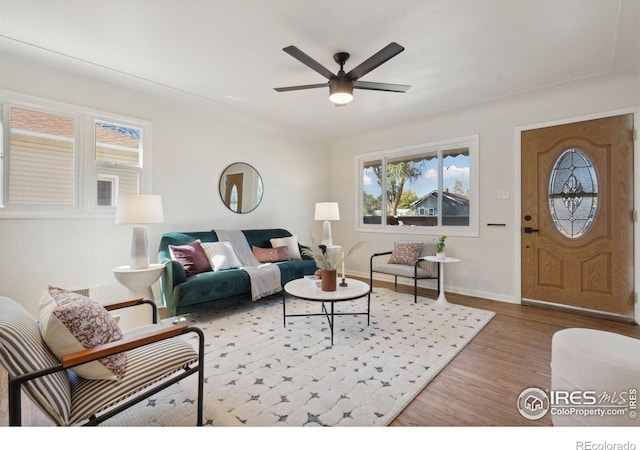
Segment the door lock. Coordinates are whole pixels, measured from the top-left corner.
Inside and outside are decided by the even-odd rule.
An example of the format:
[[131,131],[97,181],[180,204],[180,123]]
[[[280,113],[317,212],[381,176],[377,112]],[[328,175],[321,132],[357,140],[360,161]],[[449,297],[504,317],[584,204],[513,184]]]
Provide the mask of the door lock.
[[537,232],[540,230],[529,227],[524,227],[524,233],[531,234],[529,233]]

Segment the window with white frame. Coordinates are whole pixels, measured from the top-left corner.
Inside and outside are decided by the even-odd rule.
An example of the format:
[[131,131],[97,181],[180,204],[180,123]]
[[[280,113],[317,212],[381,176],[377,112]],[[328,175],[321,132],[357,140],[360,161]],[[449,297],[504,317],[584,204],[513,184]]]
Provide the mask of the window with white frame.
[[113,215],[119,194],[144,192],[150,189],[150,142],[151,124],[145,121],[123,117],[79,107],[4,92],[0,92],[2,135],[0,151],[2,165],[0,169],[0,217],[76,217]]
[[[136,127],[123,125],[95,119],[95,160],[99,188],[102,184],[103,189],[98,188],[97,197],[98,206],[114,206],[117,200],[117,196],[122,193],[129,194],[139,193],[139,184],[142,173],[142,145],[143,129]],[[110,189],[106,190],[108,181]]]
[[359,230],[416,232],[441,232],[445,230],[451,234],[472,235],[477,234],[478,214],[478,183],[477,168],[478,136],[463,138],[367,154],[358,156],[358,168],[360,175],[359,203],[360,207]]

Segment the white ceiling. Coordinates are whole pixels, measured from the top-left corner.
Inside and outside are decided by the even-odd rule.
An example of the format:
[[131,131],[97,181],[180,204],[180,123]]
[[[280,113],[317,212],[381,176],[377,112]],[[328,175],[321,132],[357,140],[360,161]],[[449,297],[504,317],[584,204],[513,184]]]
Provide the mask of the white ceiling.
[[[640,73],[640,0],[344,0],[340,2],[324,0],[0,0],[0,52],[26,53],[76,67],[87,64],[107,79],[131,77],[235,106],[279,123],[319,131],[333,137],[414,119],[495,98],[601,74]],[[327,80],[281,50],[293,44],[335,73],[338,69],[332,55],[340,50],[352,54],[346,72],[394,40],[405,47],[405,51],[365,76],[361,80],[412,85],[407,94],[356,90],[353,102],[345,107],[335,107],[328,101],[328,88],[278,93],[273,87],[321,83]]]

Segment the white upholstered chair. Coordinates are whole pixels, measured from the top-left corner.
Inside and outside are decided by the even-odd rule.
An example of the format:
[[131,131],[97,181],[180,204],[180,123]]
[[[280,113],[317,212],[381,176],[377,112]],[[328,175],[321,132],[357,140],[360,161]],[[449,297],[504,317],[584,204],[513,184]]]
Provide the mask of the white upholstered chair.
[[[203,391],[204,335],[200,329],[181,324],[163,326],[157,323],[157,311],[154,302],[139,299],[106,306],[107,311],[144,304],[151,304],[153,313],[153,324],[126,332],[123,339],[57,358],[43,341],[38,322],[20,305],[8,297],[0,297],[0,364],[8,371],[9,425],[16,426],[21,425],[22,419],[21,397],[23,389],[38,408],[58,426],[84,425],[96,425],[165,388],[193,374],[198,376],[197,425],[202,425]],[[126,372],[119,381],[85,379],[80,377],[71,370],[75,366],[121,352],[126,352]],[[198,342],[197,350],[181,336],[194,332]]]

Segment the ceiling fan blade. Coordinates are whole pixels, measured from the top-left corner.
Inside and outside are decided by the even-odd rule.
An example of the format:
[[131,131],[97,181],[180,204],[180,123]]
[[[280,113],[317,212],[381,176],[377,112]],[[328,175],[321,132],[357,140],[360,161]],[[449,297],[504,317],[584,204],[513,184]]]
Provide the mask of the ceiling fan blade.
[[393,42],[351,70],[345,76],[355,81],[403,51],[405,48],[394,42]]
[[354,81],[353,86],[354,89],[374,90],[379,91],[397,92],[402,93],[408,91],[411,87],[410,85],[406,85],[383,83],[374,82],[358,81]]
[[284,87],[278,88],[274,88],[275,91],[282,92],[300,90],[317,88],[326,87],[328,86],[328,83],[322,83],[320,84],[303,85],[295,86]]
[[323,76],[328,79],[332,79],[335,75],[329,70],[316,61],[293,45],[286,47],[282,49],[287,53]]

